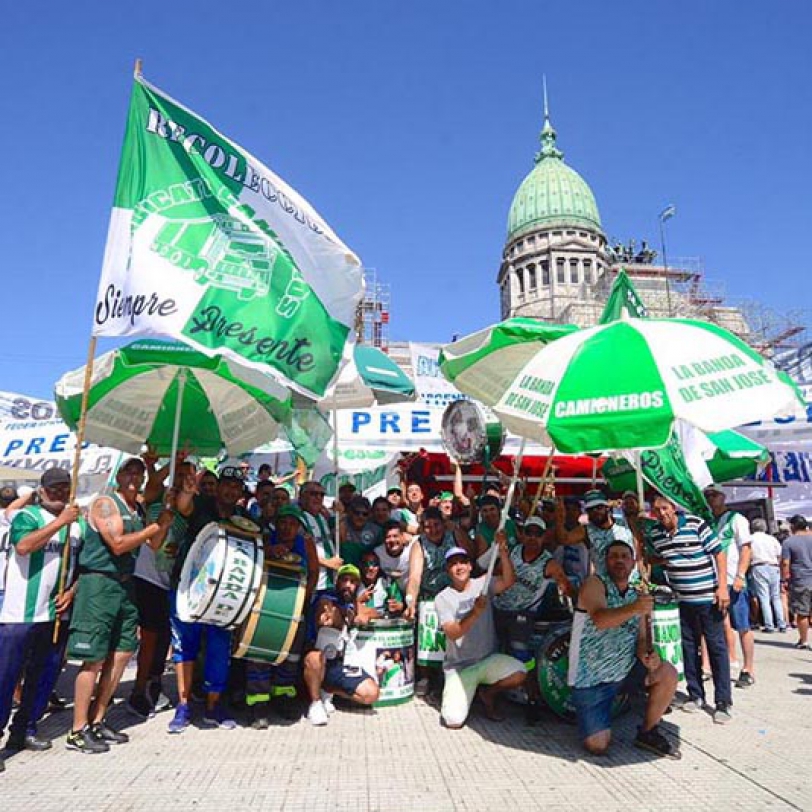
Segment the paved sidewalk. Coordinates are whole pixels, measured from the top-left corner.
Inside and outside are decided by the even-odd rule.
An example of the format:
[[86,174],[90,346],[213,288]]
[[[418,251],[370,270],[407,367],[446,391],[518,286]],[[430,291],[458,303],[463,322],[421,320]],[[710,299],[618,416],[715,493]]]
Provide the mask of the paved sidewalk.
[[[318,812],[381,810],[483,810],[590,809],[599,811],[664,808],[703,809],[812,809],[812,781],[808,759],[812,749],[812,652],[794,650],[795,633],[757,636],[757,685],[747,690],[734,689],[734,721],[726,726],[714,725],[709,715],[675,712],[666,717],[668,730],[681,739],[682,761],[659,759],[630,746],[638,720],[631,713],[618,722],[613,748],[605,758],[585,757],[578,745],[575,728],[547,715],[540,726],[526,726],[517,708],[499,725],[474,714],[463,731],[441,729],[436,709],[418,700],[403,706],[375,711],[339,710],[326,728],[315,729],[305,721],[274,725],[266,732],[243,728],[233,731],[191,729],[176,737],[165,733],[171,712],[136,725],[121,705],[110,714],[113,722],[128,726],[131,742],[104,755],[88,756],[65,750],[63,737],[70,720],[69,711],[51,716],[41,726],[41,734],[60,737],[46,754],[26,752],[7,758],[7,771],[0,775],[0,808],[5,812],[77,809],[98,810],[276,810]],[[128,682],[118,692],[126,697]]]

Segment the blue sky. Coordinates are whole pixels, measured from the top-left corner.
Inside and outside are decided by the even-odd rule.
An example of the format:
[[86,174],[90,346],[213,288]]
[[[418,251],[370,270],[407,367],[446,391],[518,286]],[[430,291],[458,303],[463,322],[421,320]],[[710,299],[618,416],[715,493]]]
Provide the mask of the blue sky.
[[708,279],[725,284],[729,296],[757,298],[779,311],[803,307],[808,294],[811,155],[812,71],[808,45],[812,7],[801,0],[765,4],[725,1],[563,3],[467,0],[246,2],[177,4],[145,1],[137,3],[5,3],[0,36],[3,126],[0,130],[0,251],[3,286],[1,389],[48,397],[60,373],[84,362],[135,58],[143,57],[145,78],[205,117],[297,188],[392,290],[392,339],[441,342],[499,320],[496,280],[511,198],[532,163],[542,122],[541,76],[547,74],[552,117],[566,161],[581,173],[595,192],[606,233],[621,239],[646,237],[658,247],[656,213],[674,201],[679,213],[669,223],[668,255],[703,257]]

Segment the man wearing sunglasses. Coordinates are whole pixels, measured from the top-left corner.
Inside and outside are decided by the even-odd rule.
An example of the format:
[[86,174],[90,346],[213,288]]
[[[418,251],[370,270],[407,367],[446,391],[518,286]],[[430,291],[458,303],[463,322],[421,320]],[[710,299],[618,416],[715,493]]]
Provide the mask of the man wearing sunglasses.
[[335,539],[331,532],[327,511],[324,506],[325,488],[317,481],[308,481],[302,485],[299,497],[299,506],[302,511],[304,521],[305,531],[312,536],[318,556],[319,572],[317,591],[322,591],[331,587],[335,579],[334,574],[341,566],[343,562],[338,556],[338,552],[335,548]]
[[362,496],[355,496],[349,503],[345,515],[342,519],[340,529],[340,537],[342,545],[342,559],[357,566],[360,562],[361,556],[365,551],[374,549],[379,539],[380,529],[372,520],[372,510],[369,500]]

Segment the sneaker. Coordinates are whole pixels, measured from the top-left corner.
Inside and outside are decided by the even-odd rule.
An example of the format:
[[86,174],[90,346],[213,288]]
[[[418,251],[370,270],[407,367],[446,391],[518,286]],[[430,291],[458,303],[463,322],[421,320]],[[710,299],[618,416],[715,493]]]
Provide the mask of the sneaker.
[[182,702],[176,707],[174,715],[168,726],[168,732],[171,734],[180,734],[191,724],[191,712],[188,704]]
[[329,718],[322,701],[318,700],[311,703],[308,710],[307,717],[313,726],[323,726],[328,724]]
[[217,728],[227,730],[232,730],[237,727],[237,723],[225,710],[222,706],[218,705],[216,707],[205,712],[201,723],[202,727],[212,729]]
[[726,724],[732,721],[732,717],[731,706],[724,703],[717,703],[713,715],[713,719],[716,724]]
[[788,627],[786,626],[782,626],[784,627],[779,627],[778,632],[781,634],[786,634],[788,630]]
[[116,730],[108,725],[104,719],[101,722],[91,725],[90,730],[91,735],[98,741],[102,741],[108,744],[124,744],[129,742],[129,736]]
[[268,716],[269,710],[269,702],[261,702],[252,706],[252,713],[253,717],[251,725],[252,728],[258,730],[264,730],[269,728],[269,720]]
[[694,713],[702,710],[703,706],[703,702],[699,699],[695,698],[689,698],[684,701],[680,707],[681,710],[687,713]]
[[537,699],[530,699],[525,706],[524,714],[526,723],[530,725],[538,724],[542,718],[542,710],[540,701]]
[[66,699],[58,695],[56,691],[52,691],[51,696],[50,694],[48,709],[52,712],[57,712],[65,709],[68,703]]
[[6,750],[14,752],[19,752],[24,750],[39,751],[43,751],[51,749],[52,745],[51,741],[44,739],[32,734],[28,734],[21,737],[9,735],[6,744]]
[[740,688],[744,688],[753,686],[755,682],[754,677],[750,673],[746,671],[742,671],[736,683],[736,687]]
[[763,626],[765,627],[762,627],[761,631],[766,634],[770,634],[775,633],[776,629],[772,627]]
[[657,725],[648,731],[643,731],[640,727],[634,742],[635,747],[647,750],[660,756],[671,758],[677,760],[681,759],[681,754],[667,738],[659,732]]
[[98,740],[92,734],[88,726],[79,731],[69,731],[66,741],[66,748],[72,750],[88,754],[94,754],[108,752],[110,748],[108,744],[102,740]]
[[321,693],[321,702],[325,711],[328,716],[335,713],[335,706],[333,702],[333,694],[322,690]]
[[810,646],[805,642],[800,642],[800,641],[795,644],[795,648],[801,650],[810,650]]
[[162,686],[160,682],[151,682],[148,687],[148,696],[153,708],[155,714],[168,710],[172,708],[172,703],[168,696],[162,692]]
[[132,692],[125,705],[127,711],[139,718],[146,720],[154,717],[155,713],[153,705],[145,694]]

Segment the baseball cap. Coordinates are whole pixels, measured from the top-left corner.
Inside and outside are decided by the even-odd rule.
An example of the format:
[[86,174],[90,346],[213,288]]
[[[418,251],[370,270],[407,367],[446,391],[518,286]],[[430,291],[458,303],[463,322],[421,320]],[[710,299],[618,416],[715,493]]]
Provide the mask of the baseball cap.
[[387,495],[395,494],[402,495],[402,489],[398,487],[392,487],[387,490]]
[[448,491],[443,491],[438,494],[439,501],[452,500],[454,497],[452,493]]
[[277,521],[282,518],[287,517],[294,517],[301,525],[305,525],[304,517],[301,510],[294,505],[286,504],[279,508],[276,517]]
[[220,469],[219,476],[220,480],[232,479],[244,483],[246,478],[244,470],[234,465],[226,465]]
[[60,485],[70,485],[71,481],[71,477],[67,470],[60,468],[50,468],[44,472],[40,480],[40,486],[47,488],[54,487]]
[[599,506],[608,506],[609,503],[605,495],[602,491],[596,489],[587,491],[584,496],[584,506],[586,510]]
[[525,521],[524,526],[525,531],[529,527],[537,527],[544,531],[547,529],[547,525],[540,517],[532,516]]
[[713,483],[703,489],[703,493],[706,494],[716,493],[724,496],[725,492],[720,485]]
[[140,457],[135,456],[127,458],[119,467],[117,471],[122,471],[132,467],[137,466],[140,470],[144,471],[146,470],[146,466],[143,460]]
[[355,565],[349,564],[345,564],[338,569],[336,576],[337,579],[346,576],[350,576],[358,580],[362,579],[361,578],[360,570]]
[[447,551],[444,557],[447,564],[452,558],[459,557],[464,557],[470,561],[470,556],[467,550],[461,547],[453,547]]
[[627,497],[632,497],[639,501],[639,498],[637,492],[632,490],[627,490],[622,493],[622,497],[620,498],[624,499]]

